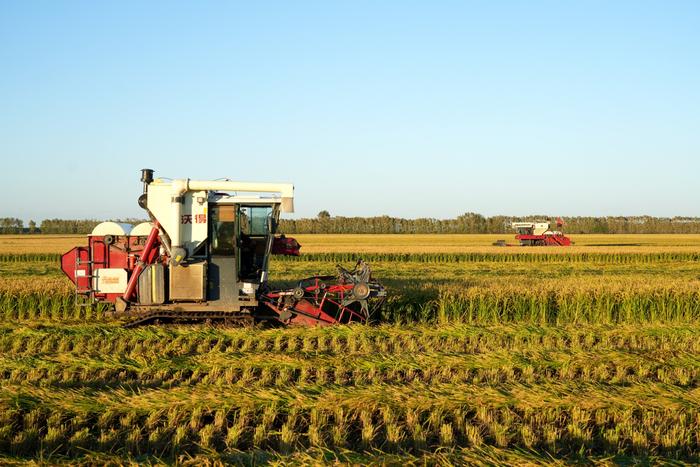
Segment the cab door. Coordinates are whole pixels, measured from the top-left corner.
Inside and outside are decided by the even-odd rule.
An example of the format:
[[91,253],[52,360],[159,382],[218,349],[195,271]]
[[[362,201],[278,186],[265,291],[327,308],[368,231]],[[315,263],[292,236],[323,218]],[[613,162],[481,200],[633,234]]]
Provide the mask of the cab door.
[[241,205],[238,213],[239,233],[239,259],[238,264],[240,281],[259,284],[267,271],[272,237],[272,225],[273,207],[268,205]]
[[237,205],[233,204],[224,205],[210,204],[209,209],[210,216],[209,229],[209,254],[207,299],[212,302],[229,303],[233,304],[237,303],[239,297],[237,263],[239,254],[237,228]]

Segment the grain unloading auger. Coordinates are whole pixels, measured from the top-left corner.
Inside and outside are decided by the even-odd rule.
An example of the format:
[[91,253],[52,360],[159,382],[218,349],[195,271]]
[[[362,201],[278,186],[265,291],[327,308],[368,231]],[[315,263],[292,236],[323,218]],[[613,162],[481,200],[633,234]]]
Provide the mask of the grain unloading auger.
[[153,170],[143,169],[141,179],[145,188],[138,202],[152,220],[133,227],[112,222],[99,223],[88,237],[88,246],[75,248],[63,255],[61,261],[62,270],[76,286],[76,292],[91,301],[114,303],[115,314],[128,318],[127,326],[157,321],[206,321],[245,322],[269,321],[287,324],[318,325],[367,321],[384,300],[387,291],[372,276],[369,267],[360,260],[352,272],[339,267],[337,276],[316,276],[305,279],[289,290],[272,290],[268,283],[270,254],[299,255],[300,245],[292,238],[276,235],[280,212],[293,212],[293,185],[287,184],[153,179]]

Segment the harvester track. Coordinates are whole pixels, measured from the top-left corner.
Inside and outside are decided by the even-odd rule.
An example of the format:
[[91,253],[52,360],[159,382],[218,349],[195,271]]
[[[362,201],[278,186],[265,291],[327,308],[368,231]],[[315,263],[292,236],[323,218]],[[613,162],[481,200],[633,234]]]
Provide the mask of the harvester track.
[[236,326],[254,325],[256,320],[252,315],[245,313],[235,313],[220,311],[209,312],[191,311],[152,310],[152,311],[137,313],[124,313],[115,316],[127,318],[121,327],[130,328],[150,324],[159,324],[162,322],[174,323],[179,322],[222,322],[227,325]]

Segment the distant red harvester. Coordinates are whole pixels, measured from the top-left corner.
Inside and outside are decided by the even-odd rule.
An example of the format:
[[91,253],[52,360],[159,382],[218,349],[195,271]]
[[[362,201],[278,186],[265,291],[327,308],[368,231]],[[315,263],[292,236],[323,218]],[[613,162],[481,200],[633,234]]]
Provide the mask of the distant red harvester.
[[[570,246],[572,243],[569,237],[565,236],[560,230],[552,230],[550,222],[514,222],[511,227],[516,230],[517,234],[515,238],[519,241],[521,246]],[[556,222],[557,229],[561,229],[565,222],[559,217]]]

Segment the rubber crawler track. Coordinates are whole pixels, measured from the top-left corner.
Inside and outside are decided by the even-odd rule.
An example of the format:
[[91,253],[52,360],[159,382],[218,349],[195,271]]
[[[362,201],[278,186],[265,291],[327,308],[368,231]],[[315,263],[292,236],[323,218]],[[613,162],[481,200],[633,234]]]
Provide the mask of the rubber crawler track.
[[156,310],[134,314],[130,313],[121,315],[129,318],[121,325],[125,328],[131,328],[152,323],[161,321],[170,322],[192,322],[215,321],[233,325],[250,325],[254,324],[256,320],[252,315],[243,313],[233,314],[230,312],[205,312]]

